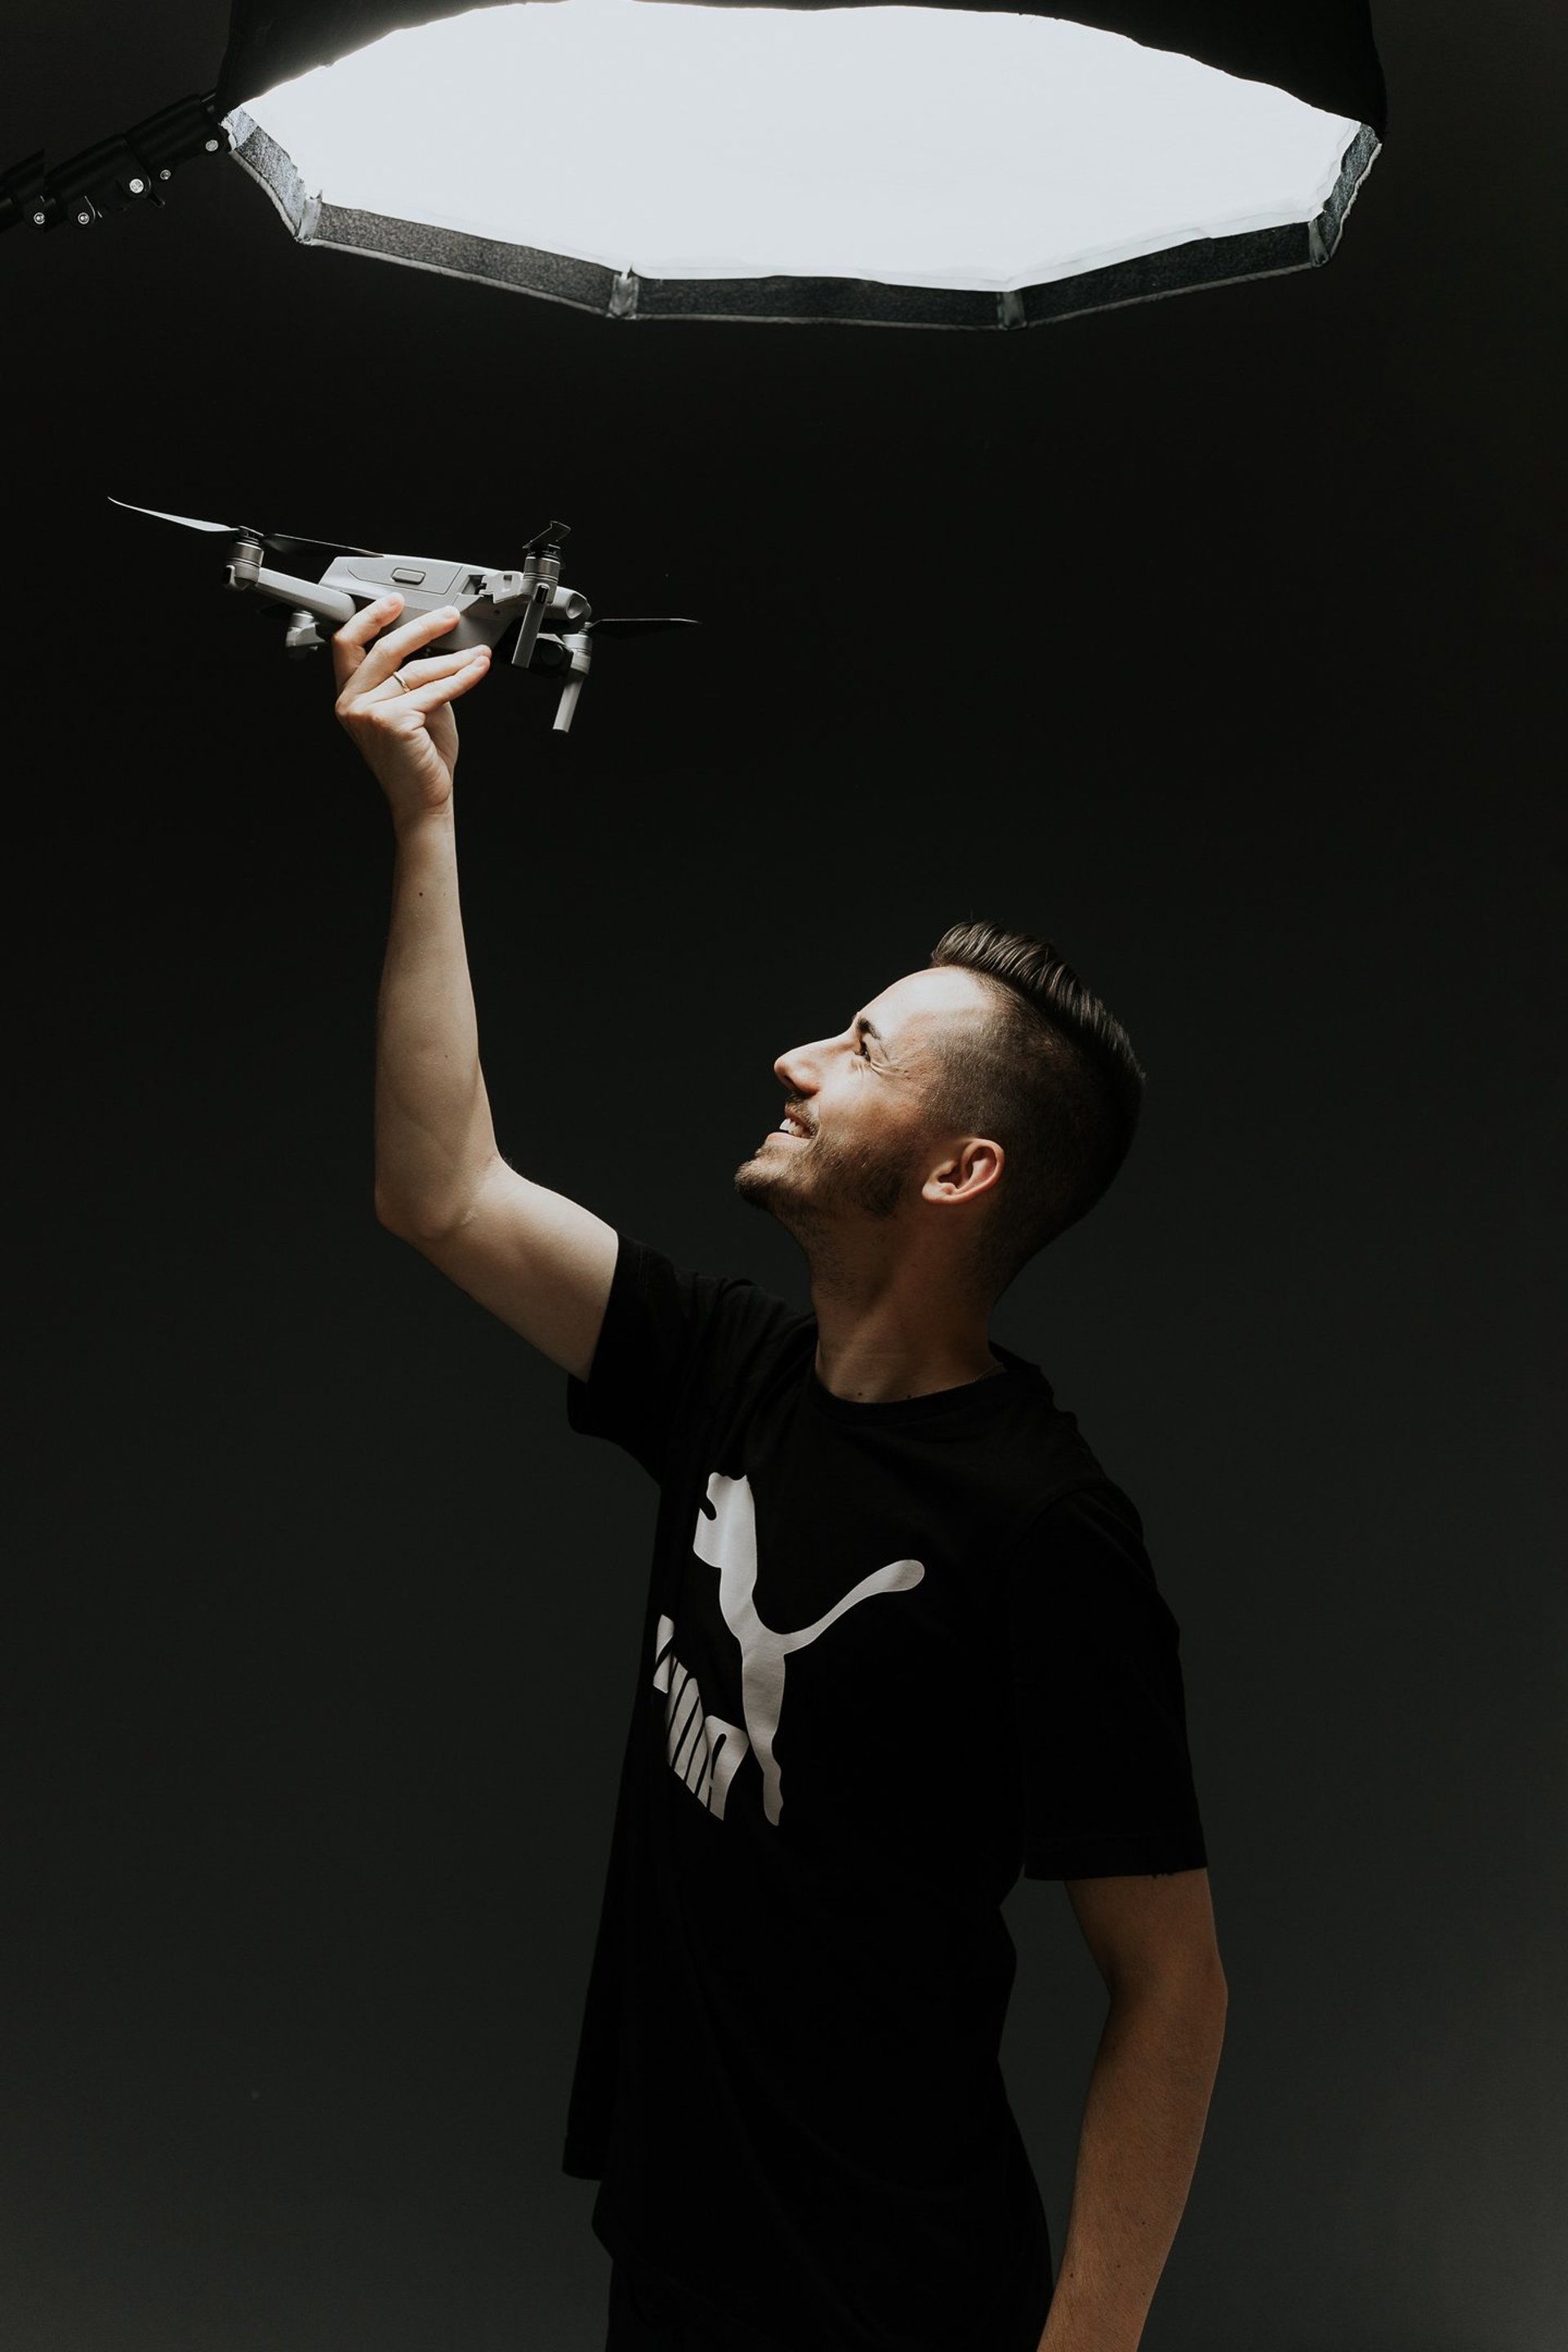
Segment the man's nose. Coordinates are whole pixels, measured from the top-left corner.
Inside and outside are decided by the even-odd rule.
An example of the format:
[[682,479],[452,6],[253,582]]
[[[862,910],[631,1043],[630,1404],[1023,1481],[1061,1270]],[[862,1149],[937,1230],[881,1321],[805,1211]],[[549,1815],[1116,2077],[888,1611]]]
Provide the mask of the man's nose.
[[821,1049],[815,1043],[787,1050],[778,1057],[773,1066],[775,1076],[791,1091],[803,1096],[815,1093]]

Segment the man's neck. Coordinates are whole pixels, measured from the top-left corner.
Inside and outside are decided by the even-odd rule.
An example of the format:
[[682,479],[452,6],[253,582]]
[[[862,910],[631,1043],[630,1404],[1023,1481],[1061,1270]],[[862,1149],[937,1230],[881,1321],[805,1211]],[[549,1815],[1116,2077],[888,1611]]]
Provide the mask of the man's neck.
[[816,1376],[832,1394],[847,1402],[879,1402],[903,1400],[970,1384],[1006,1370],[989,1346],[986,1315],[935,1297],[918,1301],[889,1293],[852,1302],[840,1296],[822,1296],[814,1282],[813,1298],[819,1331],[814,1364]]

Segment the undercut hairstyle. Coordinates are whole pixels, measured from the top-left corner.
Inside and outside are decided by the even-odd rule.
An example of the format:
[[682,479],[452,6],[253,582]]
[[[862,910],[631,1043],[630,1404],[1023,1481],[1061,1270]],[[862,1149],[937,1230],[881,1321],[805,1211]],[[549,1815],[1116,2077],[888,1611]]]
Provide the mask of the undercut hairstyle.
[[957,1022],[935,1034],[936,1070],[927,1106],[933,1123],[954,1133],[994,1139],[1005,1153],[1002,1173],[969,1268],[978,1292],[994,1301],[1031,1257],[1089,1212],[1103,1195],[1127,1156],[1137,1126],[1146,1078],[1126,1031],[1050,943],[983,920],[950,927],[930,952],[931,965],[965,968],[981,978],[994,1002],[990,1019]]

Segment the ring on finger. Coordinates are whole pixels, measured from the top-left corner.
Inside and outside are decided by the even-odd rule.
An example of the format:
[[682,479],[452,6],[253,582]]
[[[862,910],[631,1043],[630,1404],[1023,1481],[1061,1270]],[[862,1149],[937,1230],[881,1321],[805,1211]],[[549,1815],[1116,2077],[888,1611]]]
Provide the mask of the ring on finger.
[[410,681],[402,675],[401,671],[394,671],[391,682],[405,691],[412,690]]

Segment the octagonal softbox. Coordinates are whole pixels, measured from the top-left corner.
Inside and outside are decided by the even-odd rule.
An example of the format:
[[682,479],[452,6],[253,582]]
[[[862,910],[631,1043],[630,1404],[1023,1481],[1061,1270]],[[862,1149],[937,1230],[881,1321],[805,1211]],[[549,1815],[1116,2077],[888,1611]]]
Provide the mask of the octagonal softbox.
[[617,319],[686,318],[1009,328],[1328,261],[1381,143],[1385,99],[1364,0],[1114,0],[1061,14],[978,5],[742,5],[742,0],[486,0],[467,7],[365,0],[236,0],[218,93],[242,165],[266,187],[295,237],[563,301]]

